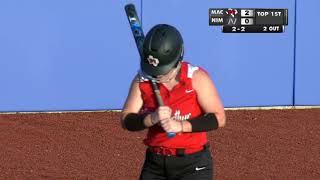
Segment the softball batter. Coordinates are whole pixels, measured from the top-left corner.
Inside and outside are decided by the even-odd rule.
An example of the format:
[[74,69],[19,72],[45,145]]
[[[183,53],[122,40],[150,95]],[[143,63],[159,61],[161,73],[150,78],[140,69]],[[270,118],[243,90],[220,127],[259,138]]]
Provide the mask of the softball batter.
[[[121,114],[121,121],[122,127],[130,131],[138,131],[148,128],[148,132],[144,142],[147,148],[145,160],[140,176],[140,180],[209,180],[213,178],[213,161],[208,144],[207,132],[225,126],[226,119],[223,105],[213,82],[206,71],[183,60],[184,47],[181,35],[175,27],[165,24],[161,24],[153,27],[146,36],[143,46],[143,57],[140,64],[141,68],[132,82],[130,90]],[[149,77],[153,77],[158,83],[161,96],[165,105],[158,107],[155,95]],[[173,138],[168,137],[166,133],[177,133]]]

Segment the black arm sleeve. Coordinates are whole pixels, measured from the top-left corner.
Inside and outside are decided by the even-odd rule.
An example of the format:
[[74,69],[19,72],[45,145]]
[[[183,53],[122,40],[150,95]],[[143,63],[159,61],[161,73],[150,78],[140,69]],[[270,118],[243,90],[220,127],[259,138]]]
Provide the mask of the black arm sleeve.
[[125,128],[129,130],[130,131],[140,131],[146,128],[146,126],[144,124],[144,119],[147,115],[147,113],[144,114],[130,113],[129,114],[128,113],[124,119],[124,124]]
[[194,118],[187,120],[188,121],[189,121],[192,127],[192,132],[207,132],[209,131],[218,129],[219,125],[218,126],[218,121],[214,113],[207,113],[202,116]]

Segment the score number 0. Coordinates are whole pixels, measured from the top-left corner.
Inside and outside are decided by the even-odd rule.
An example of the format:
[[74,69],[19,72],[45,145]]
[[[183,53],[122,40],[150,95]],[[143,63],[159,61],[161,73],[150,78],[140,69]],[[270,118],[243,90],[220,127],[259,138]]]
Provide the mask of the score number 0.
[[[254,18],[254,10],[250,9],[241,9],[241,25],[253,25],[254,23],[253,16]],[[252,18],[249,18],[250,17]]]

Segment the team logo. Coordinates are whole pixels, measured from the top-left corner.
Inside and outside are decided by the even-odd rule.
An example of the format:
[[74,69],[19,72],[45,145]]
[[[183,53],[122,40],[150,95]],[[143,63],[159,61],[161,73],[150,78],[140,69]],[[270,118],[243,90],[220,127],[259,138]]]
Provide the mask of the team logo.
[[181,115],[181,114],[180,110],[176,110],[174,114],[174,116],[175,120],[179,120],[182,121],[187,120],[191,117],[191,113],[185,114],[186,115]]
[[150,64],[156,67],[157,65],[158,67],[159,61],[157,58],[155,58],[151,55],[149,55],[149,57],[147,59],[149,63]]
[[226,13],[229,15],[232,15],[230,16],[235,17],[236,14],[238,14],[238,11],[235,9],[233,9],[229,8]]

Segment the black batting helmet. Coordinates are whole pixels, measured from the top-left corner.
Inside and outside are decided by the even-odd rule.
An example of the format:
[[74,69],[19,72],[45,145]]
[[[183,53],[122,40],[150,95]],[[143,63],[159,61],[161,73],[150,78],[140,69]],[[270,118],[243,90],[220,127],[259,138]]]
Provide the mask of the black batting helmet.
[[149,75],[153,76],[162,75],[167,73],[178,64],[178,62],[182,60],[184,50],[182,37],[178,30],[174,27],[166,24],[160,24],[155,26],[148,32],[144,41],[143,48],[143,57],[140,64],[142,71]]

